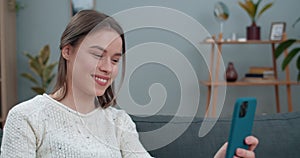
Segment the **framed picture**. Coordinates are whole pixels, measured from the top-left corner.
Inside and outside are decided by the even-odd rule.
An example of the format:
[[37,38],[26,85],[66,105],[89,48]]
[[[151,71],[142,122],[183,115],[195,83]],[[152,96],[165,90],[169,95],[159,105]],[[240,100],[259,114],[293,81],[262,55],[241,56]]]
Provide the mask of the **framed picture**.
[[81,10],[91,9],[95,9],[95,0],[70,0],[71,2],[70,1],[71,5],[71,13],[72,17],[74,15]]
[[283,33],[285,32],[286,23],[284,22],[274,22],[271,24],[270,35],[270,40],[282,40]]

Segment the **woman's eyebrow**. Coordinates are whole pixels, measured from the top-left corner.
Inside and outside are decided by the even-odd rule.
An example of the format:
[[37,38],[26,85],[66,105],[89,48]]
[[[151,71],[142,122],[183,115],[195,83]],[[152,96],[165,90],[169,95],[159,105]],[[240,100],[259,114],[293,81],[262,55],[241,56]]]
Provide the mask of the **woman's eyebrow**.
[[[90,47],[91,48],[95,48],[101,50],[99,51],[107,52],[107,50],[99,46],[95,45]],[[115,53],[114,56],[122,56],[122,53],[118,52],[119,53]]]
[[89,48],[95,48],[101,50],[99,51],[107,52],[107,50],[99,46],[95,45],[96,46],[92,46]]
[[122,56],[122,53],[115,53],[114,56]]

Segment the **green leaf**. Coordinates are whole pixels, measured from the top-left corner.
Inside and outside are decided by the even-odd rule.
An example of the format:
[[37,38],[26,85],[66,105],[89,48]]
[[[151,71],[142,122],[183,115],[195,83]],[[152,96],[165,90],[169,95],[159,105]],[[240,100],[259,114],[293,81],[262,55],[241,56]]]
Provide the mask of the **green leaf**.
[[282,69],[283,71],[286,67],[291,61],[300,51],[300,46],[299,48],[295,48],[287,55],[283,61],[282,65]]
[[275,58],[277,58],[288,48],[294,43],[298,40],[295,39],[291,39],[287,40],[279,44],[275,50]]
[[245,3],[243,3],[239,1],[238,3],[248,14],[252,21],[253,19],[254,21],[254,17],[253,14],[254,8],[253,3],[252,5],[250,1],[250,4],[247,0]]
[[25,78],[26,78],[32,82],[36,84],[38,84],[38,82],[34,77],[33,78],[31,74],[27,73],[22,73],[21,76]]
[[297,67],[297,68],[300,72],[300,57],[299,55],[296,63]]
[[293,23],[292,27],[294,28],[299,21],[300,21],[300,17]]
[[38,94],[42,94],[46,92],[47,91],[43,88],[39,87],[32,87],[31,89]]
[[[258,0],[256,4],[255,5],[255,6],[257,9],[260,4],[262,0]],[[253,0],[248,0],[251,1]]]
[[52,74],[48,79],[46,83],[47,83],[48,86],[50,83],[51,83],[55,76],[55,74]]
[[33,72],[40,76],[42,76],[42,68],[38,61],[38,58],[34,58],[34,60],[32,60],[29,62],[30,68]]
[[299,83],[300,79],[300,56],[298,56],[297,63],[296,62],[298,70],[298,75],[297,80]]
[[[255,7],[254,14],[254,18],[256,16],[258,8],[262,0],[258,0],[256,4],[253,6]],[[253,0],[251,0],[251,1],[252,1]]]
[[249,0],[248,1],[247,0],[245,4],[248,6],[249,14],[250,12],[250,17],[253,19],[255,19],[256,12],[256,8],[253,2]]
[[40,63],[45,65],[46,64],[47,64],[50,54],[50,49],[49,45],[45,45],[40,51],[39,58],[40,56]]
[[52,72],[54,67],[59,63],[57,62],[55,62],[51,64],[46,67],[46,70],[50,71],[51,72]]
[[31,55],[28,53],[24,53],[27,58],[29,59],[28,62],[29,66],[31,71],[39,77],[37,78],[33,77],[30,73],[26,73],[20,74],[24,77],[36,84],[38,86],[32,87],[32,89],[33,91],[39,94],[45,93],[49,85],[55,76],[55,74],[52,74],[52,72],[54,68],[58,63],[56,62],[48,64],[48,62],[50,55],[51,54],[49,45],[45,45],[40,51],[39,54],[35,55],[36,56]]
[[258,14],[257,17],[257,19],[267,10],[271,7],[272,7],[273,3],[274,2],[269,2],[271,3],[266,4]]
[[24,52],[24,55],[31,60],[34,60],[34,57],[30,54],[26,52]]
[[57,62],[51,64],[46,67],[45,68],[43,71],[43,81],[45,81],[46,82],[51,74],[54,68],[57,64]]

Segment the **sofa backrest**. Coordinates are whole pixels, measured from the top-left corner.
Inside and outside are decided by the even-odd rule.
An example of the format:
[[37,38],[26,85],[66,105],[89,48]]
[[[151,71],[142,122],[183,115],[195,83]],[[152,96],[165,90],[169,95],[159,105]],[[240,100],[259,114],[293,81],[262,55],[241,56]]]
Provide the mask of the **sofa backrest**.
[[[256,157],[269,158],[267,157],[278,158],[298,158],[300,154],[300,112],[293,112],[291,113],[284,113],[256,116],[253,127],[253,135],[259,138],[260,143],[256,150]],[[230,118],[220,118],[210,132],[205,137],[198,137],[198,134],[203,118],[194,118],[193,121],[188,128],[181,136],[171,143],[159,149],[149,151],[152,156],[162,158],[179,157],[177,158],[187,157],[191,158],[208,157],[212,157],[228,138],[230,128],[231,120]],[[131,116],[136,124],[138,132],[150,131],[162,127],[172,119],[172,116],[162,116],[140,117]],[[178,121],[180,122],[172,122],[179,124],[186,124],[190,122]],[[143,138],[141,138],[142,143],[144,143]],[[161,140],[152,140],[156,142]]]

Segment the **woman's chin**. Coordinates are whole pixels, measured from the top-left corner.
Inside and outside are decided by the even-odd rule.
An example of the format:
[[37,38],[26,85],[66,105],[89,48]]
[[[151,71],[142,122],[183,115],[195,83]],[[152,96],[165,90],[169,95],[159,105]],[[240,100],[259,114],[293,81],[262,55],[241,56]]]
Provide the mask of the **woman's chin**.
[[103,96],[105,92],[106,91],[97,91],[96,94],[96,96]]

